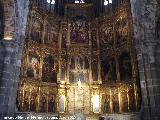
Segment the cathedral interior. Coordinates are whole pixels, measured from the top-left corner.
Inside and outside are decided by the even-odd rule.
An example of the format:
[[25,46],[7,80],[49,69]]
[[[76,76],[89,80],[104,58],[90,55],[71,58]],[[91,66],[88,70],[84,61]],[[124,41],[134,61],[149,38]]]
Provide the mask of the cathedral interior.
[[54,119],[76,120],[159,120],[160,118],[160,44],[160,0],[154,0],[149,1],[143,0],[0,0],[0,119],[16,119],[20,118],[23,120],[27,119],[31,120],[34,119],[38,120],[39,115],[44,120]]

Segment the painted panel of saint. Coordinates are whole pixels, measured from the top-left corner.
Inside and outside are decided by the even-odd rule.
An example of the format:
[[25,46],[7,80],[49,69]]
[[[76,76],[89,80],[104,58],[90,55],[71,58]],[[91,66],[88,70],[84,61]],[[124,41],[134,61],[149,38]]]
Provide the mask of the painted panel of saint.
[[105,44],[113,45],[114,41],[113,33],[113,29],[112,25],[108,25],[108,26],[102,29],[102,45]]
[[61,44],[62,48],[66,48],[67,38],[67,30],[66,26],[62,26],[64,27],[62,33],[62,43]]
[[31,30],[31,39],[36,42],[39,43],[41,43],[42,33],[42,25],[38,20],[34,19],[33,18],[33,22]]
[[101,71],[103,72],[101,72],[103,84],[104,83],[108,81],[108,75],[110,67],[109,69],[109,63],[107,59],[103,61],[102,61],[101,65],[102,65]]
[[116,41],[117,45],[120,45],[127,41],[128,39],[129,30],[128,29],[129,25],[128,27],[128,20],[125,18],[121,18],[123,19],[118,19],[118,20],[115,25],[116,31]]
[[47,112],[47,100],[46,95],[42,95],[40,98],[40,112],[44,112],[42,113]]
[[104,113],[109,113],[110,111],[110,95],[105,95],[103,99],[104,100],[103,103],[103,113],[106,114]]
[[104,83],[108,81],[115,81],[117,79],[116,68],[116,63],[114,58],[113,58],[109,60],[105,59],[107,60],[103,61],[102,66],[102,79]]
[[36,79],[37,81],[39,74],[39,66],[40,68],[39,64],[40,66],[40,61],[38,57],[34,55],[29,54],[29,60],[27,72],[27,76],[30,78]]
[[84,62],[85,66],[84,64],[85,68],[83,69],[89,69],[89,61],[87,57],[85,56],[84,58]]
[[112,58],[111,60],[110,58],[109,65],[108,78],[108,80],[115,81],[117,80],[116,67],[116,63],[114,58]]
[[128,112],[128,105],[127,92],[125,91],[123,92],[121,92],[121,96],[122,106],[122,111],[124,112]]
[[93,81],[98,81],[98,62],[97,61],[93,61],[92,64],[92,75]]
[[74,72],[70,72],[69,75],[69,79],[70,83],[74,83],[75,81],[75,73]]
[[61,73],[60,77],[62,81],[65,81],[66,77],[66,71],[67,67],[66,66],[66,62],[67,60],[65,56],[62,56],[61,65]]
[[117,92],[114,92],[114,94],[112,96],[113,107],[113,111],[114,113],[118,113],[119,111],[119,103],[118,94],[118,90],[114,90]]
[[72,19],[71,30],[71,43],[88,43],[88,26],[86,20],[86,18],[82,16],[77,16]]
[[36,108],[37,98],[37,94],[36,93],[32,93],[31,95],[30,102],[30,111],[35,112],[36,112]]
[[57,80],[57,76],[56,72],[54,68],[54,60],[53,56],[49,55],[50,56],[45,57],[43,61],[44,65],[43,63],[42,72],[42,81],[45,82],[56,82]]
[[122,53],[122,54],[119,59],[119,63],[120,75],[121,80],[130,80],[132,77],[132,70],[131,61],[130,54],[128,53]]
[[57,112],[56,111],[56,105],[55,107],[56,103],[55,98],[53,95],[49,95],[48,106],[48,112],[53,113]]
[[135,99],[134,90],[135,89],[131,88],[128,93],[129,95],[129,107],[130,111],[135,111],[136,110],[135,107]]
[[25,91],[24,94],[24,98],[23,111],[27,112],[28,110],[29,112],[29,95],[30,95],[29,91]]
[[48,25],[45,27],[45,31],[44,42],[47,46],[48,45],[50,44],[50,29]]
[[78,80],[81,80],[81,82],[87,82],[89,79],[89,65],[88,58],[85,56],[75,55],[77,56],[72,56],[70,60],[70,74],[69,72],[70,76],[70,82],[75,83],[73,82],[78,82]]
[[65,65],[61,65],[61,80],[64,81],[65,81],[66,73],[66,66]]
[[23,110],[23,106],[22,106],[24,101],[23,100],[23,89],[22,91],[20,87],[20,91],[18,91],[18,100],[17,98],[18,102],[18,110],[22,112]]
[[56,30],[54,29],[56,28],[52,28],[50,34],[50,39],[52,40],[50,40],[52,44],[53,47],[56,48],[58,47],[58,34]]
[[97,32],[96,28],[93,28],[91,32],[92,45],[92,48],[95,49],[97,48]]

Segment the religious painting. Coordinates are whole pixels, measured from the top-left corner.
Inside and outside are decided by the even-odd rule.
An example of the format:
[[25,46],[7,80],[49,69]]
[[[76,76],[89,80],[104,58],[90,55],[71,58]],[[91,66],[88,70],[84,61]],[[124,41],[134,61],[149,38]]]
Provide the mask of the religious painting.
[[66,74],[67,70],[66,72],[67,66],[66,67],[67,63],[67,59],[66,56],[62,56],[61,61],[61,73],[60,77],[62,81],[65,81],[66,77]]
[[122,91],[121,94],[121,99],[122,105],[121,103],[122,107],[122,111],[124,112],[128,112],[128,104],[127,91]]
[[113,109],[113,113],[118,113],[119,111],[119,102],[118,93],[118,89],[115,88],[115,90],[112,90],[112,99]]
[[44,42],[45,45],[50,45],[50,29],[49,25],[46,25],[45,29]]
[[45,57],[43,61],[42,72],[42,81],[45,82],[50,82],[55,83],[57,80],[57,76],[56,72],[54,68],[54,57],[50,55],[46,57]]
[[54,29],[56,28],[52,27],[51,32],[51,39],[53,43],[54,48],[57,48],[58,46],[58,32]]
[[107,26],[102,29],[102,44],[101,42],[102,46],[104,44],[113,45],[114,43],[113,29],[113,28],[112,24],[108,24]]
[[33,18],[31,32],[31,39],[36,42],[40,44],[41,43],[42,35],[42,23],[41,22],[36,19],[38,18]]
[[104,95],[103,98],[103,111],[104,115],[105,113],[109,113],[110,111],[110,95]]
[[23,111],[29,111],[29,100],[30,92],[29,91],[25,91],[24,94],[24,98]]
[[128,92],[129,96],[129,110],[131,111],[135,111],[136,110],[135,107],[135,99],[134,90],[132,85],[130,85],[130,88]]
[[23,111],[23,91],[20,87],[20,91],[18,91],[18,99],[17,97],[18,103],[18,109],[19,111]]
[[87,57],[82,55],[83,56],[77,55],[73,56],[70,58],[70,82],[78,82],[80,80],[82,82],[88,82],[89,80],[89,62]]
[[27,72],[27,76],[30,78],[36,79],[37,80],[39,76],[40,60],[39,57],[36,55],[29,54],[29,60]]
[[101,66],[101,70],[102,82],[105,83],[108,81],[108,74],[107,74],[109,71],[109,63],[107,59],[106,58],[103,62],[102,60]]
[[74,43],[72,44],[77,43],[88,43],[89,39],[88,41],[89,38],[88,35],[88,25],[85,17],[81,16],[77,16],[72,18],[71,29],[71,43]]
[[116,70],[116,63],[114,58],[112,58],[108,60],[107,59],[102,62],[102,79],[104,83],[108,81],[116,81],[117,77]]
[[120,76],[121,80],[130,80],[132,77],[132,68],[130,54],[126,52],[124,52],[124,54],[123,52],[119,58],[119,64]]
[[121,45],[128,40],[129,31],[128,26],[129,28],[128,24],[128,20],[125,18],[120,18],[122,19],[118,19],[115,25],[116,31],[115,30],[116,36],[116,43],[117,45]]
[[92,77],[93,81],[98,81],[98,63],[95,59],[93,62],[92,60]]
[[30,111],[35,112],[36,112],[36,105],[38,98],[37,100],[38,95],[36,93],[32,93],[30,99]]
[[57,112],[56,111],[56,103],[55,96],[51,95],[49,95],[48,104],[48,112],[53,113]]
[[42,94],[40,98],[40,112],[44,112],[42,113],[47,112],[47,96],[44,94]]
[[97,48],[97,29],[96,28],[92,28],[91,33],[92,44],[92,48],[95,49]]
[[61,46],[62,48],[66,48],[67,38],[67,26],[63,26],[62,31],[62,39]]
[[75,81],[75,73],[70,71],[69,75],[69,79],[70,83],[74,83]]

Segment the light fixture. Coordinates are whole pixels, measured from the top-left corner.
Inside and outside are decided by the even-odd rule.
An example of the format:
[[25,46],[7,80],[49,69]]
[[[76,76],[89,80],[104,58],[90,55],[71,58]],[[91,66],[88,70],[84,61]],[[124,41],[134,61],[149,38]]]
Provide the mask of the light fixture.
[[47,3],[51,4],[49,3],[54,4],[55,4],[55,0],[47,0]]
[[75,0],[75,3],[85,3],[84,0]]
[[12,40],[12,37],[11,36],[7,36],[3,38],[5,39],[3,40],[9,40],[7,41]]
[[8,41],[13,39],[13,37],[10,31],[6,31],[4,35],[4,39],[3,37],[4,40],[8,40]]
[[81,81],[79,78],[78,83],[78,87],[81,87],[82,86]]
[[112,0],[105,0],[104,3],[105,6],[112,3]]

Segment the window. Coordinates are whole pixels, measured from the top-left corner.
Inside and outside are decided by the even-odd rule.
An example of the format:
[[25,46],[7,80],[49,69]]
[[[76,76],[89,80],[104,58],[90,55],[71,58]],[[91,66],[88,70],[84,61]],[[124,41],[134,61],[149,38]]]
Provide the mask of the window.
[[55,0],[47,0],[47,3],[51,4],[49,3],[54,4],[55,4]]
[[104,4],[105,6],[112,3],[112,0],[104,0]]
[[85,3],[84,0],[75,0],[75,3]]

